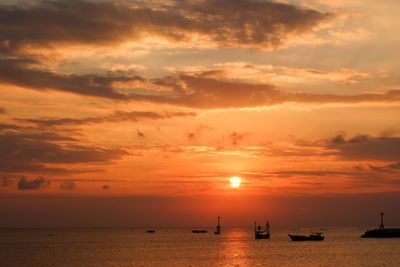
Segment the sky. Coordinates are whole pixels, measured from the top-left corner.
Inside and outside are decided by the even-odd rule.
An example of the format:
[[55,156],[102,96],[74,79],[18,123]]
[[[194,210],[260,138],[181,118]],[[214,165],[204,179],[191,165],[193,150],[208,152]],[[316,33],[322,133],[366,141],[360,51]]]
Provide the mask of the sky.
[[[400,26],[400,4],[394,0],[274,0],[197,0],[191,1],[91,0],[1,0],[0,5],[0,189],[0,227],[64,227],[203,226],[214,225],[218,215],[227,226],[244,226],[269,219],[272,226],[353,226],[378,224],[380,211],[386,212],[386,225],[400,225],[400,66],[398,62],[400,35],[395,33]],[[241,185],[234,189],[229,182],[232,176],[241,177]]]

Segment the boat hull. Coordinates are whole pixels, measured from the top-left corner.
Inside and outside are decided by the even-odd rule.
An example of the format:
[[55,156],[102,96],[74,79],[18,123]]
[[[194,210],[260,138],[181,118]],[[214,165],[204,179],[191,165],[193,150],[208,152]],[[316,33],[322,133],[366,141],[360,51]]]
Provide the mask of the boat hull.
[[364,238],[400,238],[400,228],[390,228],[386,229],[379,229],[369,230],[364,233],[361,237]]
[[207,233],[207,230],[192,230],[192,233]]
[[324,236],[314,235],[307,236],[301,235],[292,235],[290,234],[288,235],[292,241],[322,241],[324,240]]
[[270,239],[270,234],[255,234],[255,239]]

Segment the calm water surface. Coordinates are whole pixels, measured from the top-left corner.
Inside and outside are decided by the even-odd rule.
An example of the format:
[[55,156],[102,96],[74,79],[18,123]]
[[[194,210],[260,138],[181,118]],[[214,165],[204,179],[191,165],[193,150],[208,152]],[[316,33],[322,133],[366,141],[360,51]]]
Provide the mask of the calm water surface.
[[[144,229],[66,229],[48,230],[26,229],[0,230],[0,266],[90,266],[268,266],[400,266],[400,239],[364,239],[358,238],[367,228],[341,229],[337,228],[324,230],[326,240],[321,242],[290,242],[286,233],[302,232],[307,234],[320,229],[272,229],[271,240],[254,240],[252,228],[224,228],[221,236],[215,236],[211,228],[207,234],[192,234],[190,229],[185,228],[165,229],[160,228],[153,234],[147,234]],[[55,236],[47,236],[51,232]]]

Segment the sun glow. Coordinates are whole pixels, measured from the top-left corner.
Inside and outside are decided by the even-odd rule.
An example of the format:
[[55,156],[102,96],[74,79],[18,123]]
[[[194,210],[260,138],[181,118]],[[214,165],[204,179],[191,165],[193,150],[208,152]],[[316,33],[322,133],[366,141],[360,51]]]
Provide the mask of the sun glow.
[[241,178],[236,176],[232,177],[230,179],[230,184],[232,188],[236,188],[240,187],[241,183]]

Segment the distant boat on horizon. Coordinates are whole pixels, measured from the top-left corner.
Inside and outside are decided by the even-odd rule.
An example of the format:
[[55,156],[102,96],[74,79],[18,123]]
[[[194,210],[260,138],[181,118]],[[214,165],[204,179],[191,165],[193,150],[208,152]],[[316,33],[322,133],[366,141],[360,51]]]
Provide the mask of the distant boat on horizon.
[[382,212],[380,213],[381,219],[381,223],[379,227],[379,229],[375,229],[366,231],[363,235],[360,236],[363,238],[400,238],[400,228],[385,228],[384,226],[383,219],[384,213]]
[[257,227],[256,221],[254,224],[255,230],[254,228],[255,234],[255,239],[270,239],[270,231],[269,233],[270,226],[268,220],[265,227],[265,230],[262,230],[260,225]]
[[151,229],[146,231],[148,233],[155,233],[155,230]]
[[218,222],[216,227],[216,231],[214,233],[215,235],[219,235],[220,233],[221,228],[220,225],[220,217],[217,217]]
[[307,236],[305,235],[296,235],[288,234],[288,235],[292,241],[323,241],[324,239],[324,237],[322,233],[314,233]]
[[206,233],[209,231],[202,229],[196,229],[192,230],[192,233]]

